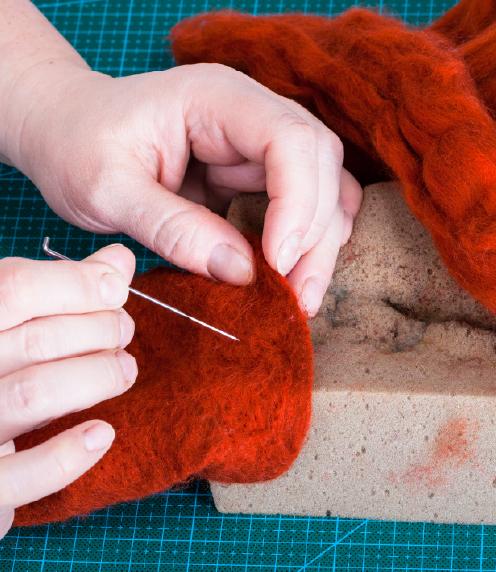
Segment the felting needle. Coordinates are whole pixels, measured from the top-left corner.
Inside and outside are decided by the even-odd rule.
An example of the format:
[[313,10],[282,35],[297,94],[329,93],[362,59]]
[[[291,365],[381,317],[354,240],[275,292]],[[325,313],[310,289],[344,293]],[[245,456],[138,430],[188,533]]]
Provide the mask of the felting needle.
[[[128,291],[140,297],[164,308],[176,314],[213,331],[235,341],[239,341],[239,338],[232,335],[205,322],[185,313],[182,311],[140,291],[130,286]],[[49,245],[50,241],[50,237],[44,237],[42,249],[43,248],[44,253],[53,258],[70,261],[71,259],[64,255],[51,249]]]

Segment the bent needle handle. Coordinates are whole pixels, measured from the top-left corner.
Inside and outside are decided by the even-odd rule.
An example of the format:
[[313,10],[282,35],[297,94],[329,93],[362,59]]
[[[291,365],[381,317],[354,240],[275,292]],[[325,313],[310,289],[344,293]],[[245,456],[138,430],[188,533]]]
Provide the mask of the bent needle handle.
[[[129,286],[129,291],[134,294],[174,313],[196,323],[217,333],[235,341],[239,341],[238,338],[230,334],[207,323],[187,314],[184,312],[157,299]],[[43,241],[43,250],[49,257],[70,261],[71,259],[66,256],[51,249],[49,245],[50,241],[50,237],[45,237]]]

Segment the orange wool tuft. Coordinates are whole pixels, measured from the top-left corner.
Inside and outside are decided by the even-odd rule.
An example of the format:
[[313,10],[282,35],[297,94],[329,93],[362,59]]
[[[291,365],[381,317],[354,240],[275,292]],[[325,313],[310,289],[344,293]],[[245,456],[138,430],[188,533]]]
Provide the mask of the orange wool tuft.
[[82,421],[97,418],[106,420],[116,428],[116,439],[111,449],[93,469],[61,492],[17,510],[15,525],[29,525],[62,520],[123,501],[135,499],[161,491],[197,476],[224,482],[251,482],[274,478],[287,470],[298,455],[309,426],[311,405],[312,367],[312,348],[306,321],[299,309],[296,298],[283,278],[269,268],[257,247],[257,282],[244,288],[215,283],[205,278],[163,269],[154,270],[135,279],[135,286],[239,337],[241,342],[231,341],[132,295],[126,307],[136,322],[136,336],[129,349],[136,356],[140,370],[137,382],[127,393],[82,412],[67,416],[16,440],[17,450],[29,448]]
[[[403,184],[405,199],[411,210],[430,232],[441,255],[454,278],[476,298],[492,310],[496,311],[496,128],[483,102],[479,100],[475,86],[459,51],[437,32],[411,29],[399,22],[362,9],[354,9],[332,20],[320,17],[299,15],[256,17],[229,12],[198,16],[178,24],[172,32],[173,50],[178,63],[219,62],[241,70],[280,94],[297,100],[319,116],[331,129],[374,161],[381,160]],[[487,67],[478,62],[478,54],[486,54],[489,67],[493,66],[494,56],[490,60],[487,40],[473,39],[466,47],[467,55],[476,53],[472,66],[486,76]],[[444,31],[459,37],[454,22],[463,20],[459,30],[467,29],[466,22],[480,14],[466,2],[453,16]],[[488,4],[475,28],[484,25],[493,12]],[[483,34],[493,32],[491,25]]]

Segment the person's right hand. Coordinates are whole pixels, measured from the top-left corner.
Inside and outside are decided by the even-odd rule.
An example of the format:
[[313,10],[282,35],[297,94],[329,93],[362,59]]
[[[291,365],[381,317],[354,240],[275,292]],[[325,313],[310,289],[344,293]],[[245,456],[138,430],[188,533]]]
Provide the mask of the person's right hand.
[[71,412],[85,409],[122,393],[131,387],[137,376],[136,360],[124,350],[134,335],[134,322],[122,308],[127,298],[129,284],[135,269],[135,261],[131,252],[122,246],[114,245],[103,249],[81,262],[61,261],[35,261],[18,258],[0,259],[0,539],[6,534],[13,521],[15,508],[56,492],[69,484],[91,468],[109,449],[114,438],[114,429],[103,421],[91,420],[74,427],[31,449],[15,453],[13,438]]

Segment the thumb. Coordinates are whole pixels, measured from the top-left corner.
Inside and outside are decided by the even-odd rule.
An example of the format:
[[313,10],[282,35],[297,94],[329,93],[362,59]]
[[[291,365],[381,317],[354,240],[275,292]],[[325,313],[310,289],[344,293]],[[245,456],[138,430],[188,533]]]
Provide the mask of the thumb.
[[127,201],[118,217],[117,223],[121,231],[131,236],[170,262],[189,271],[222,281],[237,285],[244,285],[252,281],[254,276],[253,252],[247,240],[226,220],[204,207],[168,191],[156,181],[147,181],[142,186],[142,192],[138,201]]
[[100,262],[112,267],[122,275],[128,285],[130,284],[136,268],[136,262],[134,254],[127,248],[120,244],[112,244],[102,248],[83,260],[84,263],[92,262]]

